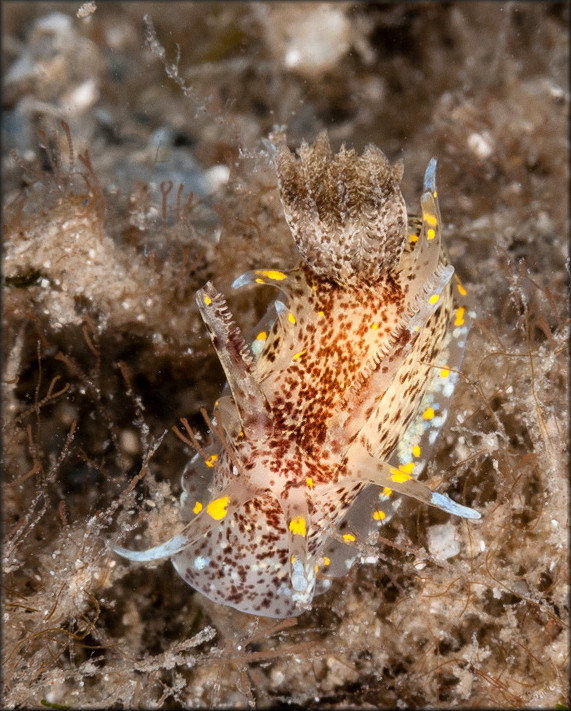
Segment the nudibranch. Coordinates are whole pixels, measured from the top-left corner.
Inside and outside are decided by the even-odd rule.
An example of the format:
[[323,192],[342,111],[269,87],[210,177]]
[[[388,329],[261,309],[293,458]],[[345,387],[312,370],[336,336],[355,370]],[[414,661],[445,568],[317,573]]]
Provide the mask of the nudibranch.
[[432,158],[426,170],[421,205],[422,217],[408,217],[401,190],[402,162],[392,166],[381,150],[370,144],[361,155],[344,147],[334,156],[325,132],[311,146],[303,142],[295,156],[284,144],[275,148],[275,163],[283,211],[302,259],[293,270],[257,269],[236,278],[233,288],[259,283],[276,287],[280,293],[249,344],[233,320],[223,296],[209,282],[196,293],[198,306],[226,375],[228,386],[215,406],[213,421],[220,436],[193,458],[182,475],[181,513],[186,525],[172,539],[146,551],[114,550],[133,561],[148,561],[169,556],[181,578],[210,599],[248,613],[278,618],[299,614],[310,607],[314,596],[327,590],[333,577],[345,574],[358,554],[355,541],[366,541],[397,505],[402,494],[466,519],[479,519],[481,514],[431,489],[417,479],[446,416],[466,341],[471,314],[462,297],[466,294],[441,245],[441,224],[435,182],[436,161]]

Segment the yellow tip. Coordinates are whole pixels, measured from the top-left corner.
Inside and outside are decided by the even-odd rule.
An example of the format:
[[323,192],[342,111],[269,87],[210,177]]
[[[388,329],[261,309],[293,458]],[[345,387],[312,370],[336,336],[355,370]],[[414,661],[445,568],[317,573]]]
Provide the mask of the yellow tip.
[[212,501],[207,507],[207,512],[212,518],[216,520],[220,520],[224,518],[227,513],[226,508],[230,501],[230,497],[226,496],[227,497],[221,497]]
[[259,272],[264,276],[270,279],[280,281],[286,279],[287,275],[280,271],[276,270],[264,270]]
[[306,536],[306,527],[305,520],[303,516],[297,516],[291,520],[289,524],[289,528],[293,535],[297,535]]
[[396,483],[402,483],[413,478],[408,474],[402,471],[392,468],[391,469],[391,476],[392,480]]

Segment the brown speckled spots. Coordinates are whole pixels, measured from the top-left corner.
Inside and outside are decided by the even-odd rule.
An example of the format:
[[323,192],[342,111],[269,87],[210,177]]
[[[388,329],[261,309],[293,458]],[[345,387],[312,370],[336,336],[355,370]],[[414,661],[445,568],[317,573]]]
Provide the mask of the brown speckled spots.
[[[247,612],[276,617],[299,614],[310,605],[313,595],[326,589],[328,577],[346,572],[354,557],[351,545],[357,529],[365,536],[371,524],[359,512],[351,520],[351,514],[374,484],[382,483],[393,465],[394,448],[427,422],[417,415],[421,400],[435,386],[431,362],[438,362],[451,337],[452,273],[438,239],[427,239],[428,224],[433,232],[439,221],[432,162],[427,170],[422,201],[423,219],[407,226],[406,210],[400,189],[403,165],[392,166],[379,148],[368,146],[361,156],[344,147],[334,156],[324,133],[312,147],[303,143],[296,158],[284,145],[277,148],[276,163],[282,206],[303,261],[288,273],[264,268],[239,277],[236,284],[269,283],[281,290],[274,321],[257,358],[253,358],[221,295],[210,284],[198,292],[197,301],[227,376],[231,393],[220,419],[226,441],[210,445],[217,465],[208,467],[198,454],[193,463],[203,487],[203,505],[220,500],[210,521],[186,503],[183,507],[188,525],[172,561],[182,578],[210,598]],[[183,477],[184,496],[195,499],[193,478]],[[329,561],[326,577],[314,575],[323,554]],[[416,224],[419,237],[413,244],[406,236]],[[446,508],[434,502],[428,489],[419,499]],[[378,511],[383,502],[376,498],[373,510]],[[467,329],[454,335],[465,340]]]

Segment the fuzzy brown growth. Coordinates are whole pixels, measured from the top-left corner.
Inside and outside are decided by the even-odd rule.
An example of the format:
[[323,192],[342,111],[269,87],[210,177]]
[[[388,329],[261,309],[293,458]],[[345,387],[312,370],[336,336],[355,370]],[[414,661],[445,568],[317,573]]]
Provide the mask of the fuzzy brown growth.
[[284,144],[278,148],[276,166],[281,199],[287,221],[299,251],[306,262],[316,273],[345,286],[371,285],[377,283],[381,276],[397,266],[405,243],[407,218],[406,208],[399,184],[403,173],[402,162],[392,167],[383,152],[373,145],[368,145],[361,156],[343,146],[333,157],[326,132],[322,132],[312,147],[303,142],[296,157]]

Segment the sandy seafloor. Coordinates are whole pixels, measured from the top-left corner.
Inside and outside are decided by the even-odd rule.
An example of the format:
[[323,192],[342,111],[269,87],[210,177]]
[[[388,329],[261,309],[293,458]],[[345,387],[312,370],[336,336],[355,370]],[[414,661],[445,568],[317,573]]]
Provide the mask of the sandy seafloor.
[[[70,3],[3,2],[3,471],[3,707],[93,708],[294,707],[565,707],[568,703],[568,58],[568,4],[564,3],[93,3]],[[451,413],[425,472],[432,484],[483,512],[481,522],[469,523],[407,501],[362,562],[295,620],[283,622],[250,616],[211,602],[182,582],[168,561],[145,566],[119,560],[109,549],[117,540],[153,545],[176,530],[180,474],[191,452],[170,430],[183,417],[204,430],[199,408],[211,408],[225,380],[195,306],[194,291],[212,278],[246,332],[264,314],[272,289],[230,290],[232,279],[249,268],[292,266],[297,256],[282,213],[265,138],[284,132],[292,149],[326,128],[334,149],[378,144],[391,160],[404,159],[403,191],[411,211],[418,211],[424,168],[432,155],[438,158],[438,188],[448,251],[477,311]],[[434,547],[437,533],[445,538],[446,558]]]

